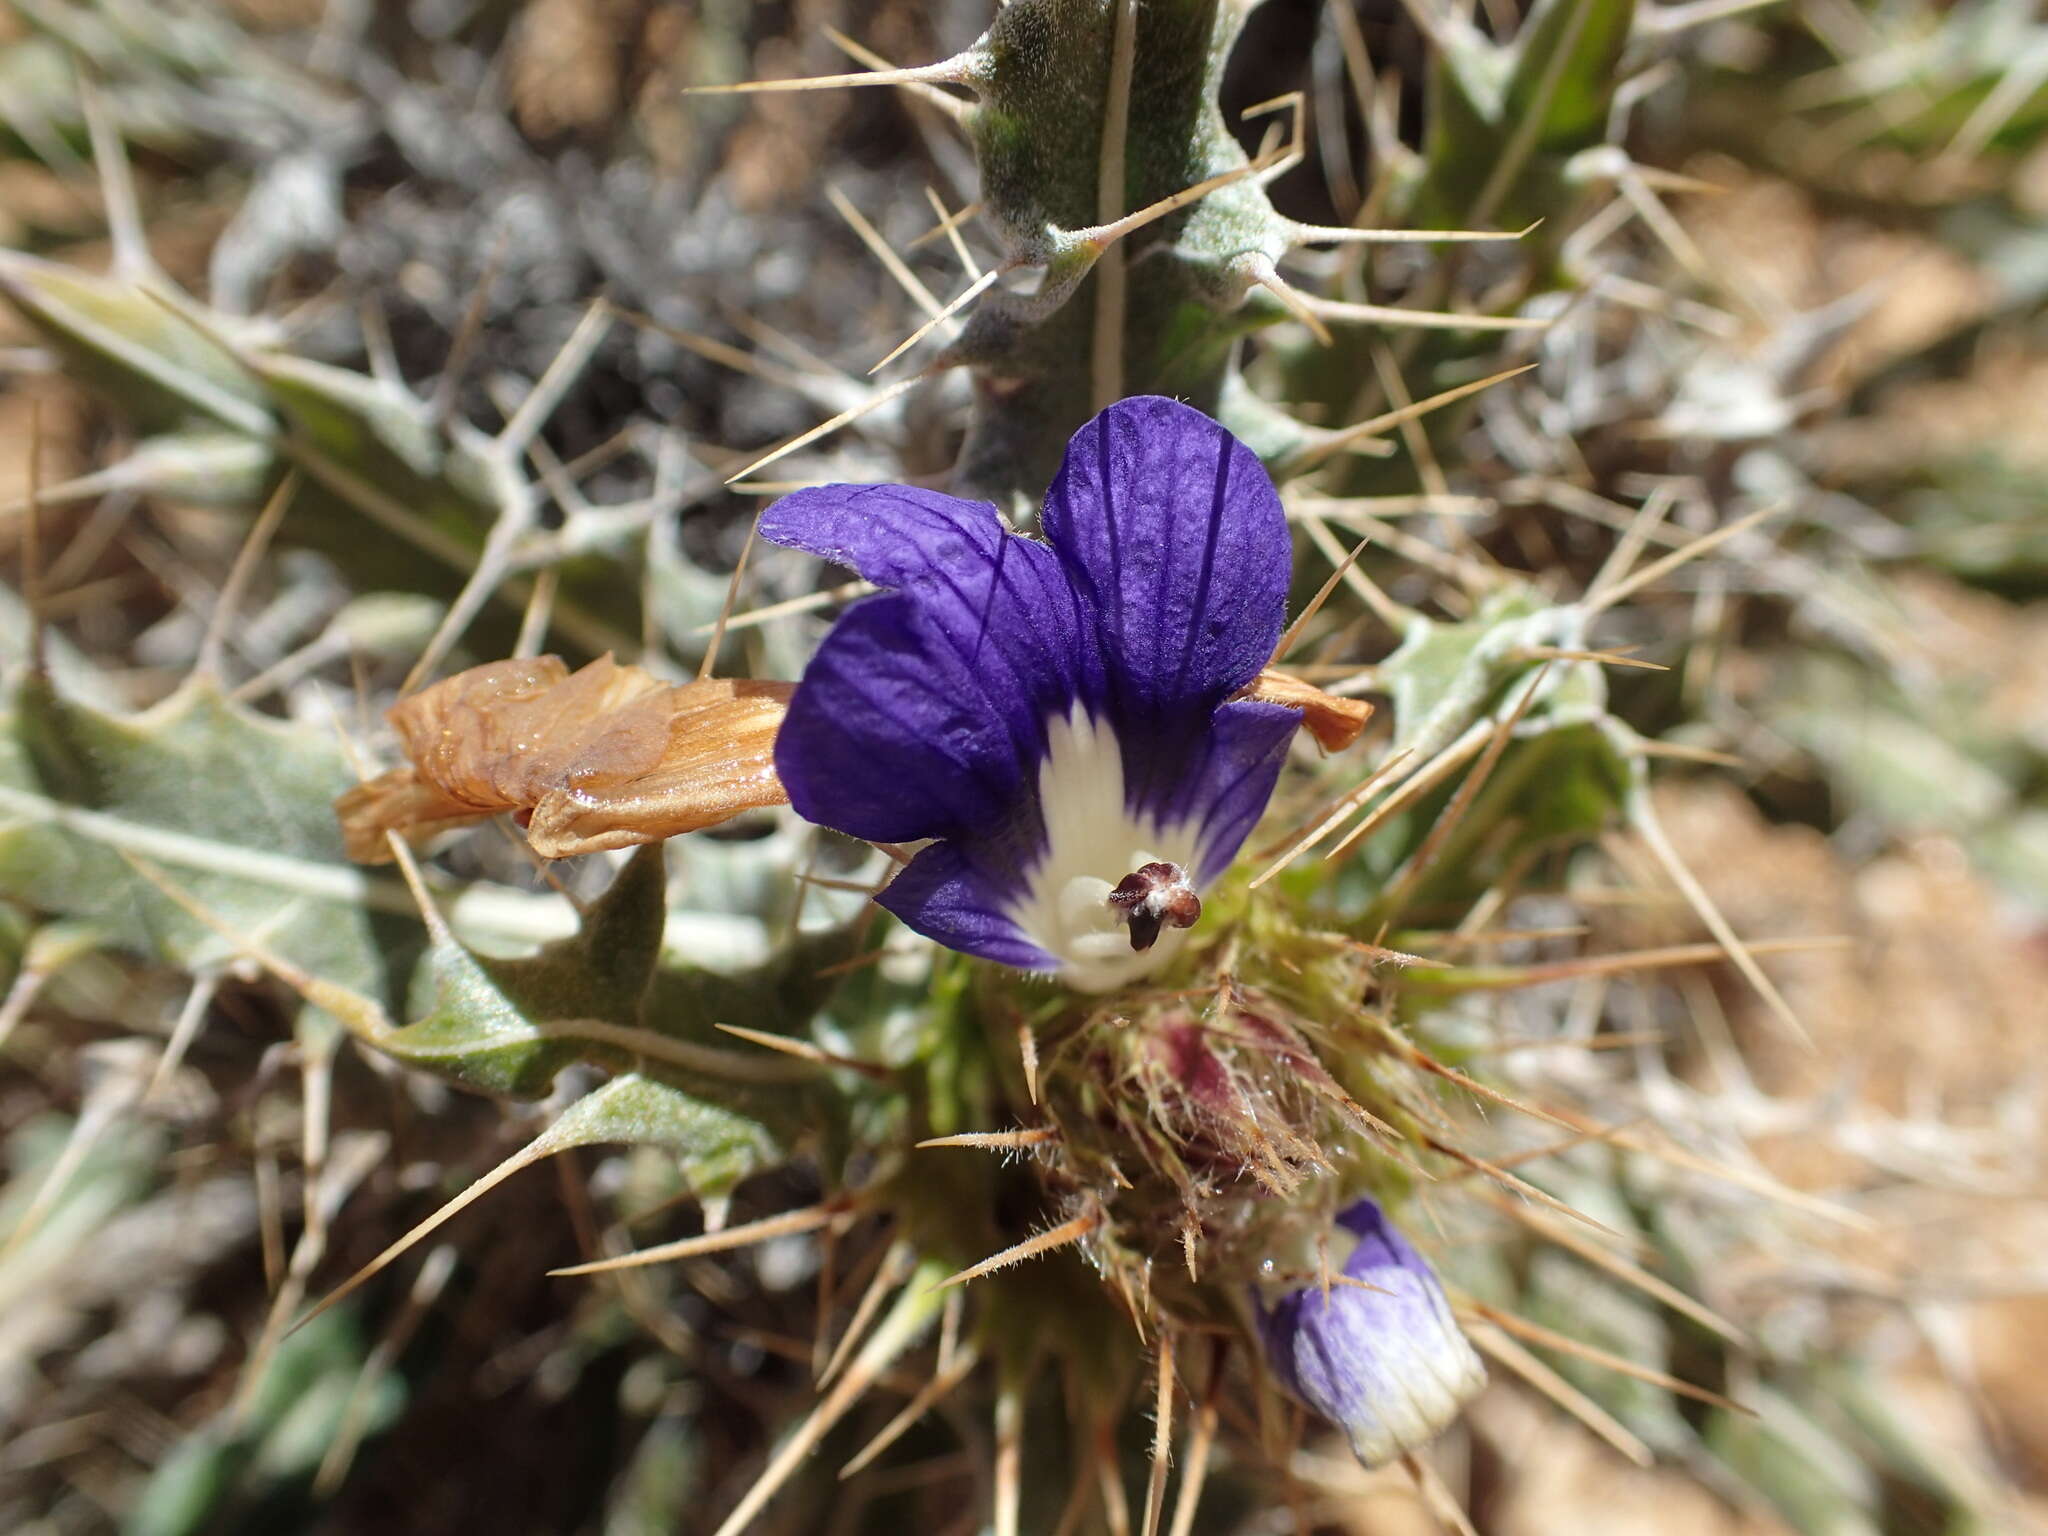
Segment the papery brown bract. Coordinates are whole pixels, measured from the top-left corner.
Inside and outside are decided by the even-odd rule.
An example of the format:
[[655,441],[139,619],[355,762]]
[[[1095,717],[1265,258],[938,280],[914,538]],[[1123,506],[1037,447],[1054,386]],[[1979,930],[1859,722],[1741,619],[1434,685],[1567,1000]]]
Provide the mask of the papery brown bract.
[[366,864],[389,861],[388,831],[414,837],[508,811],[522,822],[534,851],[547,859],[632,846],[716,825],[748,809],[787,802],[773,763],[773,745],[793,684],[726,679],[670,685],[607,654],[572,674],[557,656],[491,662],[456,675],[399,702],[387,713],[410,762],[344,794],[336,803],[350,857]]
[[1356,743],[1375,709],[1370,702],[1334,695],[1298,677],[1269,667],[1259,673],[1240,693],[1238,697],[1302,710],[1302,729],[1308,731],[1326,752],[1341,751]]

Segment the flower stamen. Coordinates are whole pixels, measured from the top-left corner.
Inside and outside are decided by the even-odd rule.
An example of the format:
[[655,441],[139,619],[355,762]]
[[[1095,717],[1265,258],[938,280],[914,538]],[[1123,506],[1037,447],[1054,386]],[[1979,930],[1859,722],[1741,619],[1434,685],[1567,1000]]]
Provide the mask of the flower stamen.
[[1107,903],[1129,927],[1130,948],[1139,953],[1150,949],[1156,941],[1163,925],[1179,929],[1191,928],[1199,919],[1203,907],[1182,866],[1169,862],[1159,861],[1145,863],[1122,879],[1107,895]]

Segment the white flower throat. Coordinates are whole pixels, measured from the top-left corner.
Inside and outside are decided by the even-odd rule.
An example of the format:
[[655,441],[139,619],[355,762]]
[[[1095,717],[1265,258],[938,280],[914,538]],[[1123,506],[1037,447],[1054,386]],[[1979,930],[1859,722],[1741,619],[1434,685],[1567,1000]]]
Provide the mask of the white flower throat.
[[[1039,767],[1038,790],[1046,834],[1045,848],[1008,910],[1026,937],[1060,961],[1060,979],[1081,992],[1104,992],[1137,980],[1170,960],[1185,940],[1185,928],[1171,925],[1186,915],[1193,893],[1169,885],[1163,876],[1149,879],[1142,890],[1124,883],[1147,865],[1174,865],[1191,876],[1199,866],[1197,828],[1192,820],[1163,826],[1152,816],[1134,816],[1127,807],[1121,746],[1113,729],[1077,703],[1068,715],[1047,721],[1047,755]],[[1133,948],[1134,930],[1139,941],[1156,934],[1147,948]]]

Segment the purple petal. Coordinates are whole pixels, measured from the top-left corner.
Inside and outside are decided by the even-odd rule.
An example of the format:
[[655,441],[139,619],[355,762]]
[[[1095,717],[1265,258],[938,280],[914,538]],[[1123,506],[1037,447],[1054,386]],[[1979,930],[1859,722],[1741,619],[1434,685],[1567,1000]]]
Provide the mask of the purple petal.
[[950,948],[1027,971],[1055,971],[1058,960],[1028,940],[1003,910],[1007,891],[1000,878],[993,878],[974,866],[954,843],[937,843],[922,850],[875,899],[916,931]]
[[762,513],[757,532],[768,541],[803,550],[851,569],[880,587],[913,588],[943,574],[948,566],[992,563],[1006,532],[993,505],[899,484],[835,484],[800,490],[778,500]]
[[1093,633],[1065,572],[1049,548],[1003,530],[992,507],[903,486],[823,487],[785,497],[762,516],[761,535],[851,566],[873,580],[902,588],[897,594],[863,601],[845,613],[807,669],[777,741],[777,766],[799,815],[852,835],[886,842],[950,836],[1027,816],[1047,717],[1065,714],[1076,696],[1100,696],[1101,670]]
[[1208,885],[1223,873],[1264,812],[1300,723],[1300,711],[1264,702],[1238,701],[1224,704],[1213,715],[1210,729],[1203,742],[1199,769],[1158,802],[1163,809],[1185,807],[1189,816],[1201,818],[1201,864],[1196,873],[1197,884]]
[[894,594],[866,599],[846,611],[806,670],[776,739],[776,765],[796,811],[807,820],[862,838],[893,843],[945,835],[1006,817],[1019,790],[1021,771],[1011,729],[1029,729],[1030,719],[1013,720],[943,644],[934,644],[909,599]]
[[1043,530],[1079,589],[1099,614],[1112,712],[1133,727],[1166,732],[1201,719],[1265,667],[1281,632],[1292,555],[1280,498],[1256,456],[1218,424],[1195,409],[1161,397],[1133,397],[1110,406],[1073,436],[1045,504]]

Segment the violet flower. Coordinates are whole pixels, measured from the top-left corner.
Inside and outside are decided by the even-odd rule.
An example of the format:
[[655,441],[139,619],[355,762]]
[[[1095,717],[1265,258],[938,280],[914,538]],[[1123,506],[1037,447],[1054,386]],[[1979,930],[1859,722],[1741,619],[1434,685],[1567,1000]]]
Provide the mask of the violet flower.
[[1008,532],[992,506],[904,485],[824,486],[789,495],[763,513],[761,536],[851,567],[887,591],[849,607],[805,671],[777,740],[776,767],[798,813],[860,839],[899,844],[930,840],[876,899],[909,926],[944,945],[1099,993],[1134,980],[1169,959],[1200,912],[1199,892],[1226,868],[1268,801],[1300,712],[1269,703],[1230,699],[1265,667],[1282,630],[1291,548],[1279,497],[1257,457],[1205,414],[1165,398],[1135,397],[1111,405],[1074,435],[1043,509],[1044,543]]
[[1421,1447],[1445,1428],[1485,1381],[1484,1367],[1456,1323],[1435,1273],[1371,1199],[1364,1197],[1336,1216],[1339,1233],[1356,1243],[1335,1273],[1360,1284],[1311,1285],[1287,1293],[1273,1308],[1260,1307],[1260,1328],[1272,1371],[1295,1396],[1345,1431],[1355,1455],[1366,1467],[1376,1467]]

